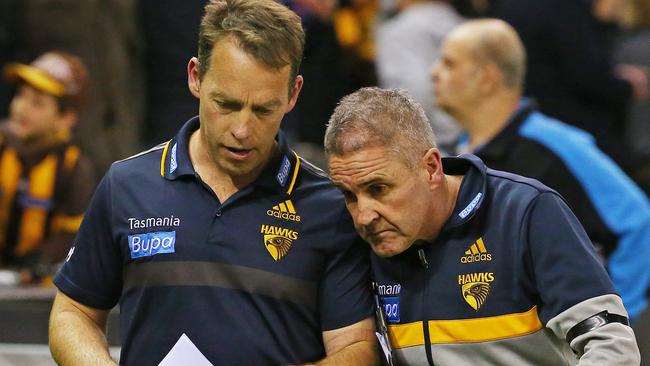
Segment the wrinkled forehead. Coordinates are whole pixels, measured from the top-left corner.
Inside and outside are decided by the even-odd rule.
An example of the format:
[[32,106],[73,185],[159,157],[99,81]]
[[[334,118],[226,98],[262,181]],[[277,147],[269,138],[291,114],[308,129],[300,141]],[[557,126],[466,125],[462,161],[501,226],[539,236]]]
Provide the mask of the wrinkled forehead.
[[330,173],[330,177],[335,184],[350,187],[362,185],[370,180],[377,179],[399,179],[399,171],[407,166],[386,149],[381,147],[371,147],[339,155],[335,154],[328,156],[328,162]]

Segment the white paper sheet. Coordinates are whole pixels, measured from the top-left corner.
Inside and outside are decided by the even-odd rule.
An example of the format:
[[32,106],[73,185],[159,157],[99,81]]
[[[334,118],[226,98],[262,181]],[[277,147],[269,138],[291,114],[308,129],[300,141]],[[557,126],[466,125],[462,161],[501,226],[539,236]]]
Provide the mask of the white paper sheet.
[[201,352],[187,336],[186,334],[182,334],[182,335],[166,356],[159,364],[159,366],[184,366],[188,365],[197,366],[214,366]]

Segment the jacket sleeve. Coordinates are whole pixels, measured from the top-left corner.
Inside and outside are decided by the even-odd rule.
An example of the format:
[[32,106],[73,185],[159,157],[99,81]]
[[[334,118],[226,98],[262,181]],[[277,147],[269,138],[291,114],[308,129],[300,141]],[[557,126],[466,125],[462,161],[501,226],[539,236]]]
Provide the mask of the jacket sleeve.
[[[546,192],[539,195],[531,204],[525,222],[523,236],[527,243],[529,269],[540,297],[540,317],[547,328],[553,331],[560,341],[567,342],[567,333],[579,323],[604,311],[623,317],[628,315],[624,307],[582,226],[560,196],[554,192]],[[578,335],[571,340],[570,346],[579,359],[578,365],[639,365],[640,357],[638,348],[632,328],[625,324],[613,322]]]

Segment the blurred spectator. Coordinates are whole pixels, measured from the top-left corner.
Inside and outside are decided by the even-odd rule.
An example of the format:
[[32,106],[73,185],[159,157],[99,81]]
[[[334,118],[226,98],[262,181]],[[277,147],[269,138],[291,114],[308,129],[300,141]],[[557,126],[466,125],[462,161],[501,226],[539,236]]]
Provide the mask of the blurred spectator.
[[5,67],[4,74],[7,79],[18,82],[17,92],[11,101],[8,120],[0,125],[0,230],[0,266],[22,270],[22,282],[31,282],[51,273],[52,265],[62,260],[68,251],[94,188],[93,172],[90,164],[80,152],[78,147],[70,142],[70,132],[79,119],[79,113],[87,98],[88,88],[87,72],[79,58],[60,51],[53,51],[40,56],[31,65],[19,64],[10,64]]
[[439,147],[448,152],[453,145],[460,131],[459,127],[451,118],[432,103],[433,91],[433,85],[430,79],[426,77],[429,73],[431,64],[438,59],[441,43],[446,34],[463,20],[447,1],[427,0],[398,0],[399,13],[388,21],[379,23],[376,34],[376,56],[377,72],[380,86],[386,88],[402,88],[407,90],[424,109],[436,135]]
[[22,62],[28,62],[37,56],[53,48],[59,49],[78,55],[88,68],[91,82],[94,86],[89,104],[80,116],[80,122],[75,129],[73,138],[96,167],[96,174],[101,177],[112,161],[126,157],[139,149],[138,134],[142,113],[142,78],[138,35],[136,31],[135,0],[113,0],[109,1],[93,0],[0,0],[0,3],[13,3],[10,34],[11,53],[8,58]]
[[348,64],[347,67],[351,70],[349,77],[354,78],[353,83],[359,86],[372,86],[377,85],[377,80],[374,63],[375,57],[375,27],[379,9],[378,0],[340,0],[339,6],[335,11],[333,15],[334,24],[339,43],[343,48],[345,52],[345,60]]
[[506,20],[518,31],[526,48],[528,56],[525,94],[534,97],[539,103],[542,112],[583,129],[594,135],[599,146],[619,163],[627,165],[628,161],[623,141],[627,107],[633,96],[644,98],[647,93],[647,81],[639,69],[629,65],[617,70],[612,61],[611,37],[613,29],[610,22],[616,18],[622,0],[493,0],[491,11],[494,16]]
[[472,18],[484,16],[486,15],[490,8],[491,4],[494,0],[450,0],[455,9],[462,15],[466,17]]
[[144,124],[141,134],[144,147],[150,147],[172,138],[183,123],[195,115],[198,108],[198,100],[191,95],[187,88],[187,77],[186,70],[189,59],[197,53],[197,47],[199,26],[206,0],[181,1],[173,0],[140,0],[138,4],[138,15],[144,46],[144,60],[146,80],[146,106]]
[[[12,33],[13,29],[13,15],[16,4],[16,0],[0,0],[0,65],[4,65],[10,61],[11,61],[11,50],[13,46],[13,37]],[[8,112],[8,108],[11,97],[13,93],[13,86],[2,83],[0,83],[0,116],[5,116]]]
[[303,60],[300,71],[307,83],[303,86],[300,97],[293,111],[288,114],[283,122],[283,130],[287,131],[292,138],[303,143],[316,144],[319,148],[322,144],[325,129],[325,125],[337,102],[344,95],[352,91],[354,86],[347,77],[345,68],[343,51],[337,40],[333,22],[331,18],[337,2],[333,0],[295,0],[288,5],[301,16],[306,35],[306,41]]
[[[306,81],[294,109],[283,120],[282,129],[287,132],[291,139],[296,141],[295,148],[298,154],[324,170],[327,166],[322,149],[322,144],[326,124],[338,101],[345,95],[368,83],[376,82],[374,75],[374,66],[369,66],[368,61],[358,55],[359,49],[355,45],[362,42],[363,25],[359,21],[357,11],[351,8],[339,9],[339,0],[287,0],[283,2],[301,16],[306,35],[303,61],[299,72]],[[346,20],[342,21],[346,42],[346,48],[341,45],[334,19],[342,13]],[[374,56],[374,51],[371,51],[371,60]],[[367,42],[362,48],[367,50]],[[369,71],[371,80],[367,80]]]
[[[622,64],[643,65],[645,74],[650,76],[650,0],[629,0],[630,6],[626,24],[630,29],[619,41],[617,46],[616,61]],[[633,175],[646,192],[650,194],[650,100],[646,99],[641,101],[636,101],[631,107],[625,138],[630,154],[634,156],[637,164],[633,169]]]
[[593,243],[607,259],[608,271],[632,319],[636,319],[647,306],[647,290],[650,283],[650,204],[646,196],[620,169],[616,164],[597,148],[591,136],[583,131],[542,114],[530,103],[521,99],[525,69],[525,50],[515,31],[503,21],[485,20],[476,22],[460,31],[454,32],[443,43],[441,60],[436,63],[432,71],[438,105],[450,113],[469,134],[464,151],[476,154],[491,168],[508,171],[536,179],[556,190],[563,196],[582,224]]

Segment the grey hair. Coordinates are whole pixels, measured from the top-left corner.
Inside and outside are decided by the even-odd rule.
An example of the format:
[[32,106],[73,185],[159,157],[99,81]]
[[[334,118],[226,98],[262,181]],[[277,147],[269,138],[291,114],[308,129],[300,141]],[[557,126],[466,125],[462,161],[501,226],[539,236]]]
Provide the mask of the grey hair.
[[330,119],[326,130],[324,143],[326,156],[336,155],[340,156],[370,147],[383,147],[405,162],[411,168],[415,167],[425,153],[431,148],[436,147],[435,136],[423,109],[404,89],[383,89],[375,87],[366,87],[359,90],[343,98],[335,109]]

